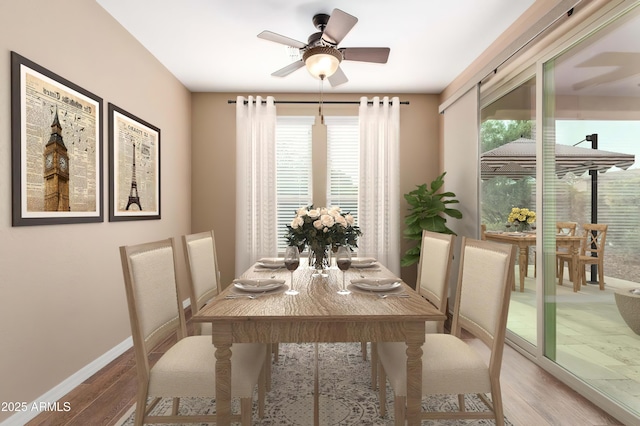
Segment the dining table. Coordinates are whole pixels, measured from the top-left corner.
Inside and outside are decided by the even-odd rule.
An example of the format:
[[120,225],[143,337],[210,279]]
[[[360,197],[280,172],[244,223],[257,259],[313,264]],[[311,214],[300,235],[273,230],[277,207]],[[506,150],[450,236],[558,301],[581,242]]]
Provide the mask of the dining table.
[[[520,292],[524,292],[525,278],[527,274],[528,263],[529,247],[536,245],[537,235],[537,231],[519,232],[485,231],[484,235],[485,239],[514,245],[518,248],[519,254],[518,259]],[[573,292],[579,291],[579,283],[577,279],[577,274],[578,260],[581,242],[584,237],[561,234],[555,235],[556,243],[556,247],[566,247],[572,259],[571,265],[572,271],[571,275],[573,278]]]
[[[258,342],[262,343],[365,342],[397,341],[405,342],[407,347],[407,384],[406,417],[409,425],[420,425],[422,386],[422,346],[425,341],[425,321],[442,321],[446,317],[426,300],[382,265],[378,263],[369,268],[351,268],[344,272],[346,287],[352,291],[348,294],[338,294],[343,285],[342,272],[334,266],[325,271],[327,276],[320,276],[302,260],[300,266],[292,275],[285,268],[269,269],[255,264],[242,274],[240,279],[280,279],[286,281],[282,287],[262,293],[254,291],[248,294],[240,290],[232,283],[192,318],[195,323],[212,323],[212,342],[215,347],[216,367],[216,402],[217,426],[230,425],[231,407],[231,344]],[[358,281],[365,277],[396,278],[399,285],[385,297],[381,291],[366,291],[355,287],[351,280]],[[293,285],[298,294],[290,295],[284,291]]]

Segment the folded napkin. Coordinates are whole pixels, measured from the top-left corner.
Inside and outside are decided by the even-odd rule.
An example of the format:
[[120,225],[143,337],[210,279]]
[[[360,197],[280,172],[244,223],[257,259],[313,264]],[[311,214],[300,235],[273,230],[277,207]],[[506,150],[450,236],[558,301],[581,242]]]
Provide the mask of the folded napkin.
[[271,286],[277,284],[284,284],[286,280],[274,279],[269,279],[247,278],[240,278],[238,279],[234,279],[233,282],[235,284],[240,284],[246,286],[258,287],[263,286]]
[[284,260],[283,258],[279,258],[275,257],[277,258],[262,258],[257,261],[259,263],[266,265],[284,265]]
[[397,282],[401,282],[401,279],[397,278],[363,278],[359,279],[355,279],[351,280],[351,284],[363,284],[369,286],[388,286],[393,284]]
[[351,261],[351,265],[354,266],[365,265],[369,265],[374,263],[377,262],[377,259],[372,257],[353,257]]

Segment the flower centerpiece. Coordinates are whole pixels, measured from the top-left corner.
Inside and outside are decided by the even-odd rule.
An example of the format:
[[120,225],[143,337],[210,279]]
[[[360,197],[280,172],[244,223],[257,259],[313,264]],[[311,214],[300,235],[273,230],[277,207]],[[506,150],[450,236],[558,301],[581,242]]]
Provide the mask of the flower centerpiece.
[[360,228],[355,225],[353,216],[349,213],[342,213],[340,207],[327,207],[315,208],[311,206],[306,206],[298,209],[294,218],[287,228],[286,238],[288,245],[298,247],[299,251],[303,251],[307,246],[310,253],[310,265],[317,270],[329,268],[329,250],[336,250],[340,246],[351,248],[357,247],[357,239],[361,234]]
[[529,229],[530,224],[536,221],[536,213],[532,210],[524,208],[513,207],[508,217],[508,222],[515,224],[517,230],[522,231]]

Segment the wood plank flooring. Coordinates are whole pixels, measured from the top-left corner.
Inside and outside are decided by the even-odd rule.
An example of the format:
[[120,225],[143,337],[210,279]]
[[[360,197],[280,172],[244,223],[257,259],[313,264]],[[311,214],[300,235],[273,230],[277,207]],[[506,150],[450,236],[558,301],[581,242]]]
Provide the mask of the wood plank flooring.
[[[557,425],[585,426],[618,425],[622,424],[613,418],[514,350],[507,345],[504,353],[501,383],[506,416],[516,425],[528,426]],[[129,350],[80,385],[59,401],[71,403],[72,410],[68,412],[48,412],[40,414],[27,425],[76,425],[80,426],[93,425],[114,425],[134,403],[137,384],[135,364],[132,350]],[[152,357],[156,359],[173,343],[172,337],[155,348]],[[484,345],[478,341],[471,341],[481,351],[485,350]]]

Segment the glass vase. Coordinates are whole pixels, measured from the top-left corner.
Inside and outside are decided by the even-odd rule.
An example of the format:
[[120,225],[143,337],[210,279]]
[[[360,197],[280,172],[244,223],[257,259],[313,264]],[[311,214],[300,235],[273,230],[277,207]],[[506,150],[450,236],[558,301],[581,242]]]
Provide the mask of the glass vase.
[[318,247],[309,247],[309,266],[315,271],[312,276],[315,277],[321,276],[322,277],[328,277],[328,270],[330,266],[330,246],[322,246]]

